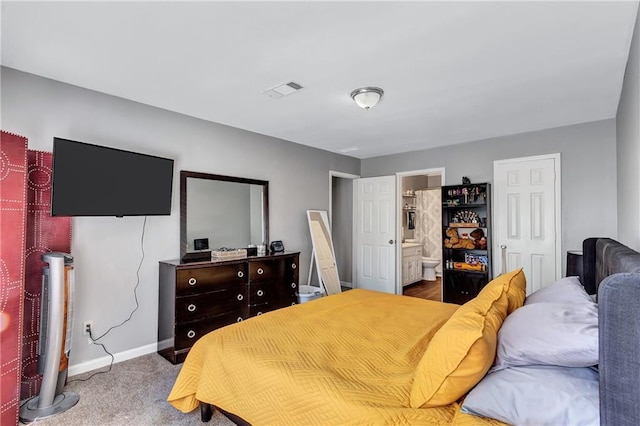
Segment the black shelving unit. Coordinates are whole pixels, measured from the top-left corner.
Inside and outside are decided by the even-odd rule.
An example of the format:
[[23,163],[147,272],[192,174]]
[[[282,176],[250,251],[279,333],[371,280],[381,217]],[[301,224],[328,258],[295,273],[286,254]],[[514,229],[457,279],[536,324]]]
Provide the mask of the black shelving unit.
[[[491,238],[491,196],[489,183],[446,186],[442,187],[443,265],[443,302],[462,304],[476,296],[492,277]],[[446,233],[451,230],[456,230],[460,240],[457,244],[451,244],[451,240]],[[484,241],[476,238],[483,234]]]

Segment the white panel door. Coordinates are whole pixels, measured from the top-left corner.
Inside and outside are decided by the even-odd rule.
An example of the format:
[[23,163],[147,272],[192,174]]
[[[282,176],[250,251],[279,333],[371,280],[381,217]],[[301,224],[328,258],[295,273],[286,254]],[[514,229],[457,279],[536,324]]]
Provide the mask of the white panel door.
[[560,248],[560,154],[494,161],[494,190],[493,194],[494,236],[494,260],[495,270],[503,273],[523,266],[527,282],[527,294],[553,282],[560,278],[561,265]]
[[400,286],[396,285],[396,180],[395,176],[384,177],[354,179],[354,267],[356,280],[354,287],[393,293],[397,293]]

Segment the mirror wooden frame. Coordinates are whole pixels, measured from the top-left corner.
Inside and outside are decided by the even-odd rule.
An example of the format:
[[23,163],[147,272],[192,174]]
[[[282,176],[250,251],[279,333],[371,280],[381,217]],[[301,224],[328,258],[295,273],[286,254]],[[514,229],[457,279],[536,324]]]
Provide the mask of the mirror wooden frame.
[[193,178],[220,181],[258,185],[262,186],[263,193],[262,202],[263,200],[262,210],[263,240],[267,245],[269,242],[269,221],[268,198],[268,181],[228,176],[189,171],[181,170],[180,173],[180,259],[187,253],[188,240],[187,242],[187,178]]

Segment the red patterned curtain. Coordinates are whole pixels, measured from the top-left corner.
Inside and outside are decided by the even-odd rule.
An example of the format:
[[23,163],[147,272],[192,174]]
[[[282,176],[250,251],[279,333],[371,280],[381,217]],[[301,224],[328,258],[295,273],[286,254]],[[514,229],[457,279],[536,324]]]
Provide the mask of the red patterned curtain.
[[42,270],[46,265],[41,259],[42,254],[48,252],[71,253],[71,217],[50,217],[50,210],[53,155],[51,153],[28,150],[27,198],[26,252],[26,275],[24,304],[25,310],[22,358],[22,382],[21,399],[25,399],[38,394],[42,379],[37,370],[37,356],[39,332],[42,277]]
[[40,304],[43,264],[41,254],[53,251],[71,253],[71,217],[50,217],[50,207],[52,172],[52,153],[27,150],[27,138],[0,131],[0,350],[0,425],[18,424],[19,401],[39,394],[41,378],[37,371],[37,357],[40,319]]
[[18,414],[20,398],[22,333],[23,299],[25,270],[26,206],[27,142],[26,138],[1,131],[0,136],[0,386],[0,424],[5,425],[18,424]]

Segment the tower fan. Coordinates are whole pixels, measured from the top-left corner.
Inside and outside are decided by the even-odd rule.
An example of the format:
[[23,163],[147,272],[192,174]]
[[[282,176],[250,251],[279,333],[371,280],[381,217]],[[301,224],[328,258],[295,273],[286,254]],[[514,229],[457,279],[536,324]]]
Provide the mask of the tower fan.
[[28,400],[20,410],[20,420],[24,423],[30,423],[65,411],[74,406],[79,400],[79,395],[74,392],[62,392],[66,383],[71,342],[74,279],[73,268],[73,258],[70,254],[52,252],[43,254],[41,259],[49,265],[43,269],[43,281],[42,286],[38,368],[43,377],[39,394]]

